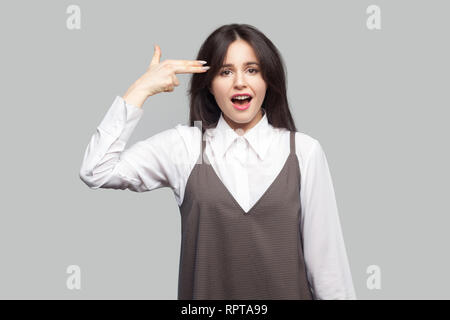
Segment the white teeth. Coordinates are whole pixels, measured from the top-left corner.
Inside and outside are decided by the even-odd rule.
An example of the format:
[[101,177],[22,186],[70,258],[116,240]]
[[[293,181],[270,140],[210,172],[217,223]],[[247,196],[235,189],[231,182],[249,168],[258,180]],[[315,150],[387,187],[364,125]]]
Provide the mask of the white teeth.
[[236,96],[238,97],[234,97],[234,99],[243,100],[250,98],[250,96]]

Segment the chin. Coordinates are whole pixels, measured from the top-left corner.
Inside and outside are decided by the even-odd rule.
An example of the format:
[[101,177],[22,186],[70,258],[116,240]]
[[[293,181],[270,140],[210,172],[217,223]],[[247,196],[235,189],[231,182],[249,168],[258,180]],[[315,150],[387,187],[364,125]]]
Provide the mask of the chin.
[[235,122],[238,123],[242,124],[250,122],[254,117],[255,116],[255,112],[249,109],[242,111],[232,109],[229,114],[229,118]]
[[229,113],[228,117],[234,122],[240,124],[245,124],[251,122],[255,117],[258,114],[259,110],[254,110],[250,108],[246,110],[242,111],[236,110],[233,108]]

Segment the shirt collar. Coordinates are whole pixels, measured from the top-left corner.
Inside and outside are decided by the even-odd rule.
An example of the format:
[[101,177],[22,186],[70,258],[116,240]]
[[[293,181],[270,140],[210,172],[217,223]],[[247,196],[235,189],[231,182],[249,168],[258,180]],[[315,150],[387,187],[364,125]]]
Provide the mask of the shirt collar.
[[[251,147],[263,161],[265,157],[273,137],[273,127],[268,122],[266,112],[264,108],[262,108],[263,116],[255,126],[245,132],[243,136],[248,142]],[[229,125],[224,118],[222,112],[215,128],[206,129],[207,134],[210,138],[211,145],[216,156],[223,157],[231,145],[239,136]]]

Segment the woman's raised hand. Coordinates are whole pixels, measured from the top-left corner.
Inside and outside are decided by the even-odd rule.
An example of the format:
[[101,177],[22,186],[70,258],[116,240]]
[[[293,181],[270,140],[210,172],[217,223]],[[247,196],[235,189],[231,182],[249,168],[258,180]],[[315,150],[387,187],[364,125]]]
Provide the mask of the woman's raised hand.
[[203,67],[204,62],[196,60],[165,60],[160,63],[161,51],[160,46],[156,45],[153,57],[147,71],[137,80],[133,84],[127,91],[123,97],[124,100],[128,103],[136,106],[141,107],[148,97],[161,92],[172,92],[175,86],[180,84],[175,74],[184,73],[199,73],[206,72],[210,67]]

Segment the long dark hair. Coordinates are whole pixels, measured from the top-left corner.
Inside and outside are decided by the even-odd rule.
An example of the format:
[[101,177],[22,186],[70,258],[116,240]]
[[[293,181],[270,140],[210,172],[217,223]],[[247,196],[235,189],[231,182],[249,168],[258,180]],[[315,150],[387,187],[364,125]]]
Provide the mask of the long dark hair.
[[236,40],[244,40],[253,48],[260,64],[262,76],[267,85],[267,89],[264,100],[261,107],[265,109],[268,121],[273,126],[279,128],[285,128],[291,131],[296,131],[296,127],[289,108],[286,90],[285,65],[278,50],[270,40],[260,31],[251,25],[245,24],[228,24],[220,27],[211,33],[200,48],[196,60],[206,60],[210,68],[206,73],[194,73],[191,78],[188,93],[190,97],[190,114],[189,118],[190,126],[194,126],[194,121],[201,121],[203,133],[208,128],[215,127],[222,111],[217,104],[214,96],[210,93],[209,88],[213,79],[220,69],[224,61],[229,45]]

